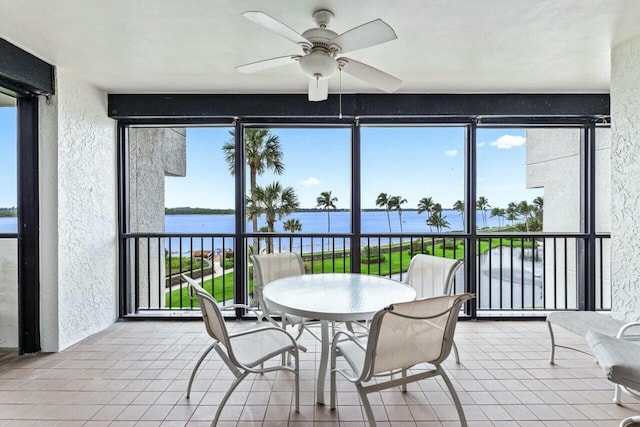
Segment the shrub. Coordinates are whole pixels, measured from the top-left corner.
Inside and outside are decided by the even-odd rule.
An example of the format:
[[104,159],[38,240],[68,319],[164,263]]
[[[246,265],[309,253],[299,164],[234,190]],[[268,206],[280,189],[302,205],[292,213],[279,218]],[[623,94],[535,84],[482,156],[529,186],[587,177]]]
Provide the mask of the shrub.
[[386,261],[386,257],[382,254],[378,257],[377,253],[376,255],[366,256],[362,256],[361,259],[361,263],[364,264],[380,264],[385,262]]
[[234,259],[232,258],[230,259],[225,259],[223,263],[223,268],[226,269],[230,269],[234,267]]
[[381,254],[380,248],[377,246],[364,246],[362,249],[362,258],[377,257],[380,252]]
[[411,247],[410,255],[413,254],[431,254],[431,249],[428,243],[424,243],[420,241],[413,241]]
[[446,240],[443,246],[443,249],[452,250],[457,249],[455,250],[460,250],[464,249],[464,241],[460,240],[456,241],[452,240]]

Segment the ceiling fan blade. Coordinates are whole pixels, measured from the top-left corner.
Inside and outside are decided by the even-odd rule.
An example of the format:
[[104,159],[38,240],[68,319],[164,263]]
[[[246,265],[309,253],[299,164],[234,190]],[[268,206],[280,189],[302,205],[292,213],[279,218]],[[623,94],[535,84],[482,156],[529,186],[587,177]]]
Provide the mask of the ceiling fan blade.
[[400,88],[402,81],[393,76],[373,67],[352,59],[344,57],[342,57],[337,59],[342,66],[342,71],[347,73],[380,89],[386,92],[393,92]]
[[328,79],[321,79],[309,78],[308,97],[308,101],[323,101],[327,99],[328,95]]
[[261,11],[248,11],[241,14],[246,18],[257,24],[258,24],[272,31],[293,42],[301,45],[310,46],[312,45],[310,41],[305,38],[294,30],[281,22]]
[[329,42],[329,45],[335,44],[341,47],[340,54],[372,46],[397,39],[397,36],[392,27],[380,19],[363,24],[337,36]]
[[300,57],[299,55],[290,55],[288,56],[278,57],[259,61],[243,65],[236,67],[236,70],[242,73],[247,74],[281,66],[287,65],[298,61]]

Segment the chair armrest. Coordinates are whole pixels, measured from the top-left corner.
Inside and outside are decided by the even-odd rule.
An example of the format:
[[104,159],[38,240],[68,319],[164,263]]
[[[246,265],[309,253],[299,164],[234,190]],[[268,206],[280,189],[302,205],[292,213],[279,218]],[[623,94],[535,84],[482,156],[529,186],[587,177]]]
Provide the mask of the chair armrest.
[[250,306],[245,304],[229,304],[231,305],[227,305],[220,307],[219,307],[221,311],[227,311],[234,310],[238,308],[245,309],[252,312],[256,315],[257,319],[257,323],[261,324],[262,322],[262,317],[255,307]]
[[627,339],[631,341],[635,341],[640,340],[640,334],[638,334],[626,335],[627,331],[635,327],[640,327],[640,322],[630,322],[623,325],[618,332],[616,336],[618,338]]
[[294,337],[291,334],[280,327],[274,326],[265,326],[263,327],[249,329],[233,333],[228,335],[230,339],[231,338],[258,333],[262,331],[271,330],[276,330],[280,332],[285,334],[291,340],[293,347],[297,350],[299,349]]
[[[366,351],[366,347],[358,336],[353,333],[346,331],[338,331],[334,336],[332,343],[332,351],[334,351],[338,344],[345,341],[350,340],[352,341],[359,347],[364,351]],[[345,335],[345,338],[341,340],[337,338],[341,335]]]

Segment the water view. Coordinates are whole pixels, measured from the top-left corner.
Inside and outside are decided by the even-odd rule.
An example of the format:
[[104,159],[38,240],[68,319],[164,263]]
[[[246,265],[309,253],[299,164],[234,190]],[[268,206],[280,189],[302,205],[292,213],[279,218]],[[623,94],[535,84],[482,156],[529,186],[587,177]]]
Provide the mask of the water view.
[[[200,233],[221,234],[234,233],[234,215],[165,215],[165,228],[167,233]],[[300,233],[314,234],[319,233],[327,233],[327,214],[323,212],[297,212],[286,218],[298,219],[302,227]],[[363,211],[362,216],[362,233],[389,233],[389,222],[386,211]],[[404,211],[402,218],[402,224],[403,232],[409,234],[422,234],[436,231],[425,224],[426,216],[415,211]],[[340,250],[349,247],[349,240],[337,239],[329,246],[326,238],[317,238],[313,239],[305,238],[302,242],[302,252],[316,252],[332,249]],[[275,239],[274,244],[276,250],[288,251],[292,242],[295,251],[300,251],[300,237],[296,237],[296,233],[288,233],[283,228],[284,220],[275,223],[275,232],[291,234],[293,241],[287,238]],[[350,212],[331,212],[331,233],[349,233],[351,217]],[[214,240],[209,238],[201,240],[198,238],[193,240],[193,250],[209,250],[222,249],[223,243],[221,237]],[[446,231],[463,231],[462,216],[456,210],[443,210],[443,215],[451,225]],[[180,239],[165,240],[165,249],[169,250],[171,244],[171,253],[184,252],[191,252],[191,239],[182,239],[182,245],[180,249]],[[400,233],[400,226],[397,214],[391,211],[390,216],[392,233]],[[489,227],[496,227],[502,225],[501,220],[496,217],[488,218],[487,223]],[[233,238],[225,238],[223,247],[228,248],[233,247]],[[478,225],[482,223],[482,214],[478,211],[477,216]],[[259,226],[266,221],[262,214],[258,219]],[[392,243],[398,243],[401,239],[392,239]],[[251,229],[251,224],[247,220],[247,229]]]
[[0,217],[0,233],[17,233],[17,217]]

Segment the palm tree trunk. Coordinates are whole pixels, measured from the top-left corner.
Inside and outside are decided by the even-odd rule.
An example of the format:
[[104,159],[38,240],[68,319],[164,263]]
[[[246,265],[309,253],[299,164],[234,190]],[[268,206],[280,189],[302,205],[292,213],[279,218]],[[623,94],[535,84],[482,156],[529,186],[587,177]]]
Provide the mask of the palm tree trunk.
[[[257,173],[255,167],[251,166],[250,169],[250,188],[252,203],[253,206],[256,206],[256,197],[255,192],[257,185]],[[254,212],[251,216],[252,222],[252,232],[255,233],[258,231],[258,214]],[[254,237],[253,242],[253,254],[258,256],[259,246],[259,239]]]
[[391,227],[390,216],[388,208],[386,211],[388,220],[389,230],[391,234],[392,229],[391,231]]
[[402,218],[402,214],[399,210],[398,212],[400,225],[400,230],[402,234],[403,231]]
[[[267,253],[269,254],[273,253],[273,238],[269,236],[266,240],[267,244]],[[274,222],[268,220],[267,223],[267,229],[269,233],[273,233],[274,231]]]

